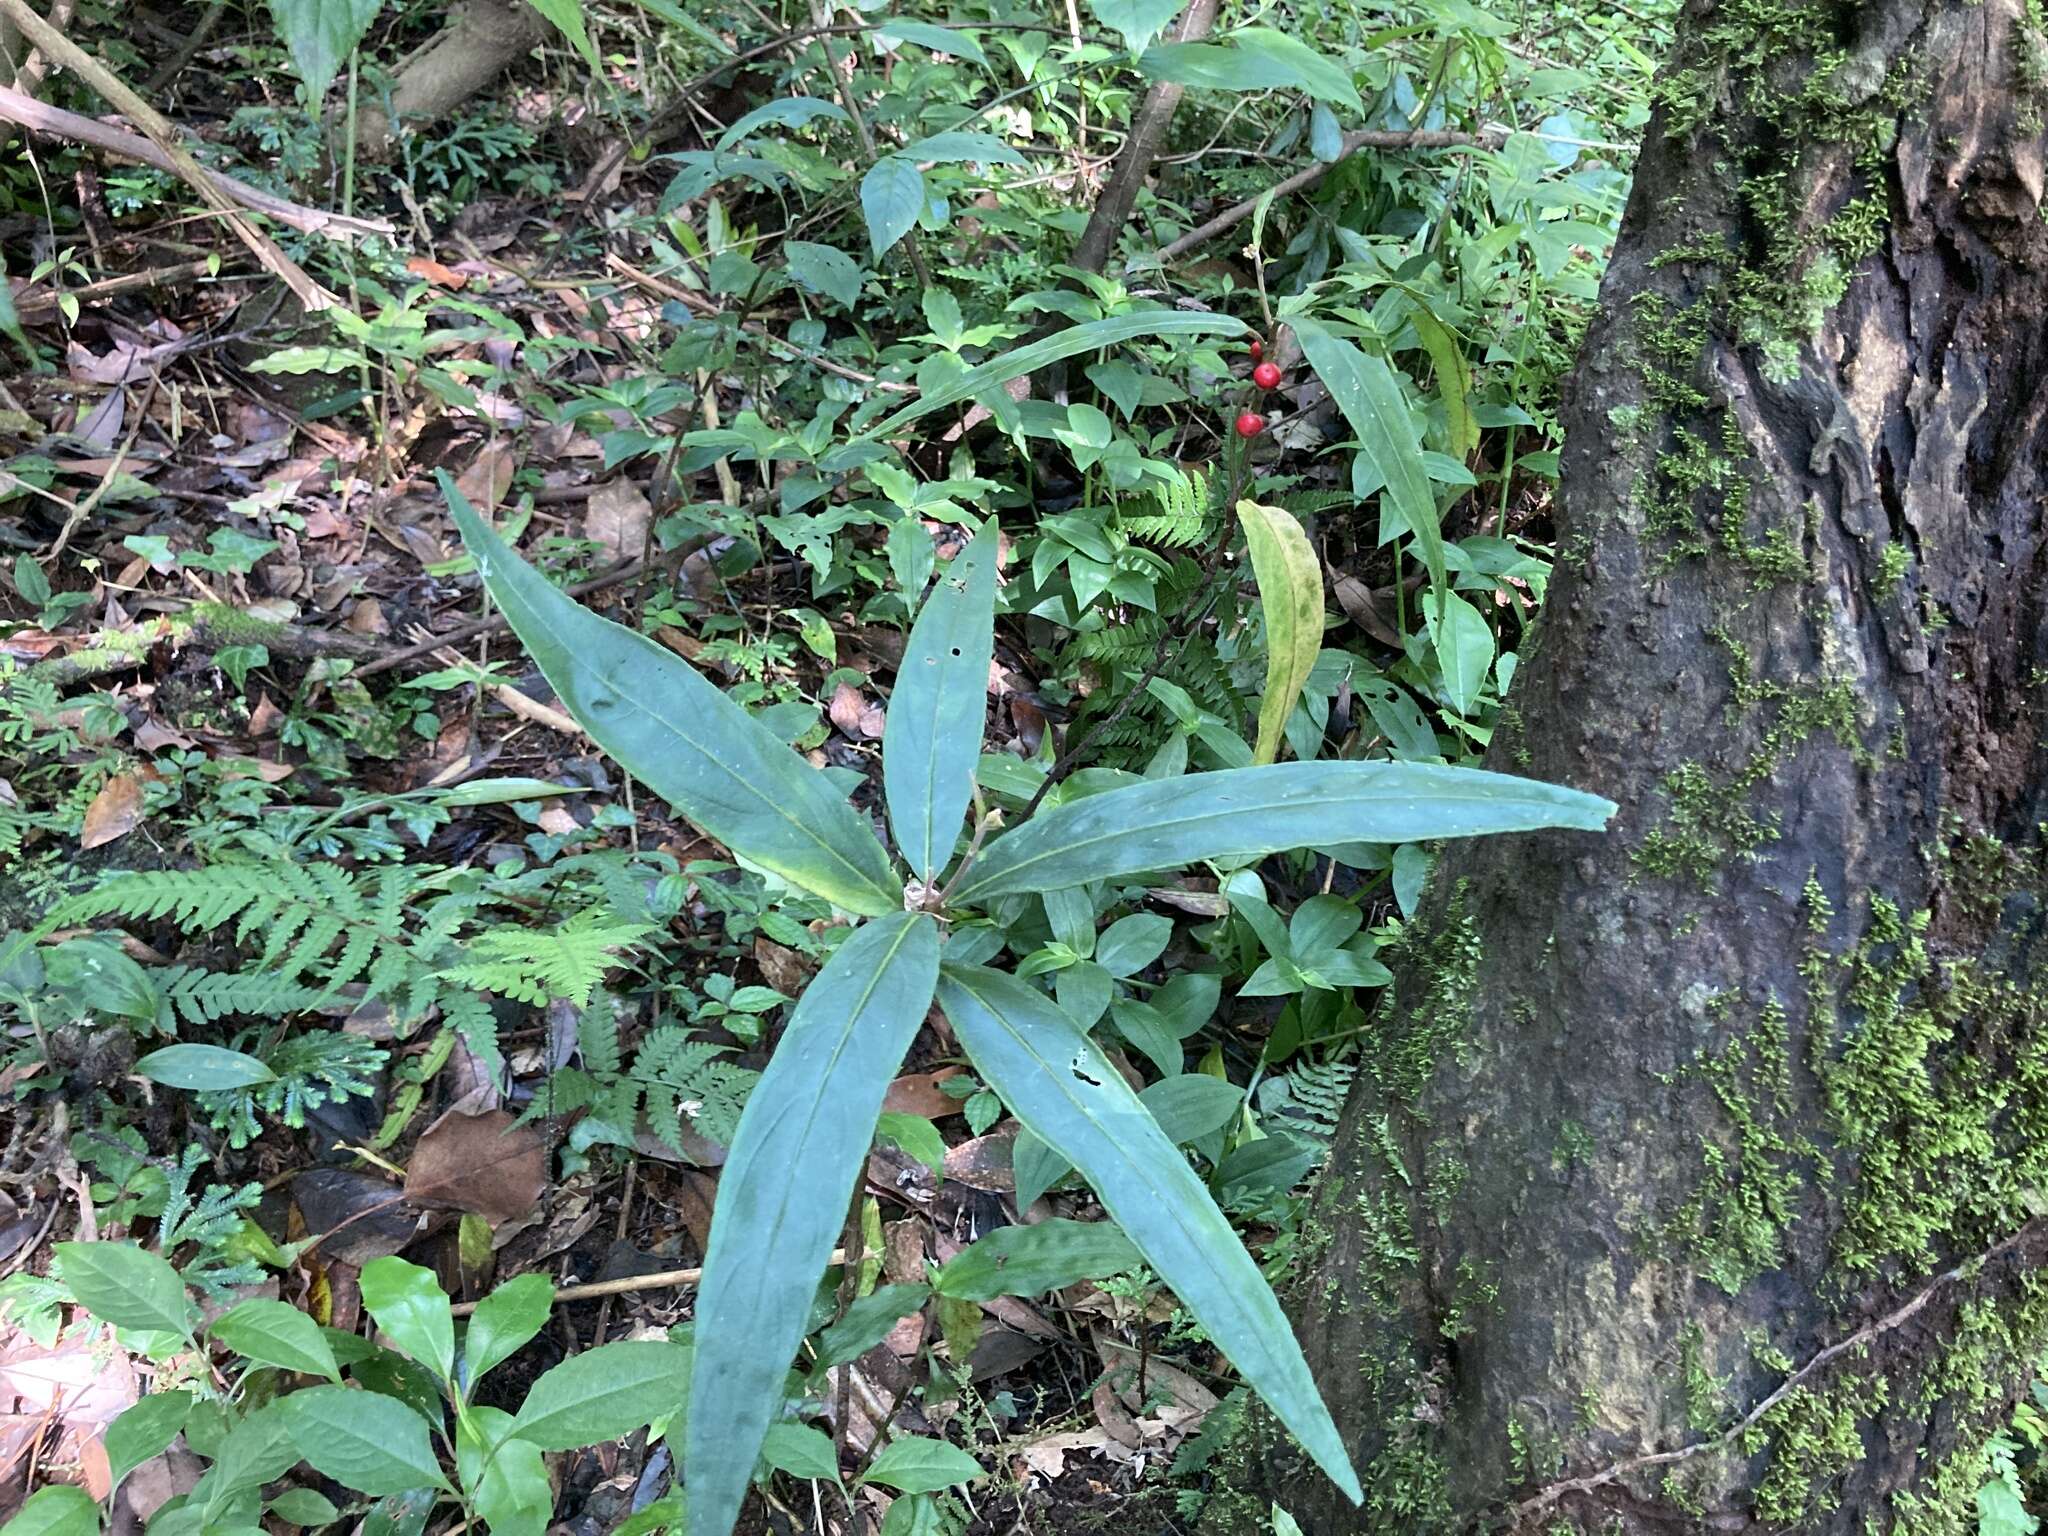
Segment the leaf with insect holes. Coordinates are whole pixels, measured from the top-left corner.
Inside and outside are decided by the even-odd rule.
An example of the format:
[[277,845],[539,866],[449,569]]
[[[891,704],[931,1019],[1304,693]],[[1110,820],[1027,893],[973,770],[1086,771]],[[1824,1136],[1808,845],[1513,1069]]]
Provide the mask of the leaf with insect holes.
[[983,736],[994,621],[997,533],[987,528],[973,538],[938,579],[912,627],[884,724],[883,773],[891,824],[899,850],[918,880],[933,881],[950,859],[972,796]]

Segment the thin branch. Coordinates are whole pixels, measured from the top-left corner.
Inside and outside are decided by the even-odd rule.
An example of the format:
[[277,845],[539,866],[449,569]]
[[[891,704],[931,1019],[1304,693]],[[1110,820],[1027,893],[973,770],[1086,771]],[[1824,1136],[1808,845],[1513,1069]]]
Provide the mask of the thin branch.
[[1615,1463],[1598,1472],[1549,1484],[1513,1507],[1517,1519],[1540,1512],[1572,1493],[1587,1493],[1636,1472],[1681,1462],[1716,1449],[1751,1429],[1828,1364],[1901,1327],[1922,1311],[1939,1291],[1963,1279],[2047,1228],[2048,1223],[2039,1217],[1980,1254],[1935,1277],[1905,1303],[1834,1344],[1823,1348],[1733,1425],[1707,1439],[1670,1451],[1646,1454]]
[[[37,132],[87,145],[111,155],[181,175],[176,157],[149,139],[103,123],[86,116],[50,106],[11,87],[0,87],[0,117]],[[209,168],[199,167],[200,176],[221,196],[300,231],[345,241],[368,235],[392,236],[394,228],[388,221],[346,217],[295,203]]]
[[[703,1268],[676,1269],[562,1287],[556,1290],[553,1298],[556,1303],[602,1298],[641,1291],[696,1285],[702,1278]],[[468,1317],[478,1308],[478,1301],[455,1304],[452,1310],[454,1317]],[[846,1251],[840,1248],[832,1251],[827,1260],[827,1268],[846,1262]]]
[[[913,395],[918,392],[915,386],[881,379],[850,367],[777,336],[758,321],[744,320],[739,324],[742,330],[789,354],[822,370],[885,392]],[[609,268],[631,282],[659,296],[682,304],[707,318],[724,318],[727,313],[711,300],[682,286],[636,268],[614,253],[606,253],[606,263]]]
[[1156,265],[1168,263],[1250,217],[1264,199],[1278,199],[1316,183],[1335,166],[1362,149],[1394,150],[1413,149],[1445,149],[1465,152],[1499,148],[1506,138],[1506,129],[1489,129],[1478,132],[1361,130],[1345,134],[1340,154],[1335,161],[1313,165],[1284,179],[1258,197],[1241,202],[1157,250],[1149,260]]
[[[1134,117],[1107,184],[1097,200],[1070,259],[1070,265],[1086,271],[1101,272],[1133,212],[1185,89],[1181,84],[1161,80],[1151,85]],[[1189,0],[1167,39],[1174,44],[1194,43],[1209,33],[1218,10],[1218,0]]]
[[340,299],[317,283],[266,234],[247,219],[231,197],[184,147],[177,129],[106,67],[33,10],[24,0],[0,0],[0,13],[12,19],[23,35],[52,60],[73,72],[146,135],[170,159],[170,168],[198,192],[202,200],[215,209],[261,264],[289,288],[307,312],[340,306]]

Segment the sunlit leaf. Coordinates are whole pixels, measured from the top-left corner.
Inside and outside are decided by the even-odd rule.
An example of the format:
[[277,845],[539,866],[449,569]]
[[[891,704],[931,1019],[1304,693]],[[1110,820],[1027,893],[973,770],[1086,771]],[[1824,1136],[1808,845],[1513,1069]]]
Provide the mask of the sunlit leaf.
[[1237,504],[1259,593],[1267,653],[1265,688],[1261,700],[1253,762],[1266,765],[1275,761],[1285,725],[1320,654],[1323,629],[1322,577],[1316,554],[1299,522],[1287,511],[1245,500]]
[[964,874],[951,899],[962,905],[979,905],[1000,895],[1063,888],[1117,876],[1177,868],[1207,860],[1242,861],[1293,848],[1323,848],[1350,842],[1394,843],[1556,827],[1601,831],[1615,808],[1611,801],[1564,787],[1474,769],[1394,762],[1313,762],[1235,769],[1139,783],[1072,800],[995,839]]

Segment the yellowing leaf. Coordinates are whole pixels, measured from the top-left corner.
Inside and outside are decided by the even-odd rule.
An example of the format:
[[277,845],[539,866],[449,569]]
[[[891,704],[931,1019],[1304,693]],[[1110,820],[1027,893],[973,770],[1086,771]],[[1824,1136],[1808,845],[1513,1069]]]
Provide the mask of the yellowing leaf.
[[1243,500],[1236,507],[1244,528],[1263,613],[1268,656],[1265,688],[1260,708],[1254,765],[1276,762],[1284,725],[1317,659],[1323,628],[1321,566],[1299,522],[1288,511]]

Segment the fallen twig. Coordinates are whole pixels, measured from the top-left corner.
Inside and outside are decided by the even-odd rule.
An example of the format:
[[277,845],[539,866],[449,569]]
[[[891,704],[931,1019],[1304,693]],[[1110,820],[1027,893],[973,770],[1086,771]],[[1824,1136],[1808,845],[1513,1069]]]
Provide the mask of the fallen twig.
[[[608,1297],[640,1291],[695,1285],[702,1279],[702,1267],[676,1269],[558,1288],[553,1296],[556,1303]],[[475,1311],[479,1302],[457,1303],[452,1310],[455,1317],[467,1316]],[[846,1258],[845,1249],[834,1249],[827,1259],[827,1267],[844,1263]]]
[[1283,197],[1317,182],[1337,164],[1362,149],[1444,149],[1468,152],[1483,149],[1497,149],[1505,140],[1507,131],[1491,129],[1477,132],[1433,131],[1411,132],[1364,130],[1347,133],[1336,161],[1318,163],[1280,181],[1266,192],[1237,204],[1154,252],[1150,262],[1162,265],[1199,246],[1252,215],[1263,199]]
[[321,286],[240,211],[237,202],[183,146],[176,128],[105,66],[54,27],[23,0],[0,0],[0,13],[10,17],[23,35],[53,62],[68,68],[139,129],[168,157],[171,170],[189,183],[205,202],[216,210],[262,265],[288,287],[304,309],[312,312],[342,305],[342,300]]
[[[47,105],[11,87],[0,87],[0,117],[34,131],[88,145],[115,156],[173,173],[180,173],[174,156],[149,139],[80,114]],[[302,232],[322,235],[345,242],[368,235],[392,236],[395,228],[387,221],[349,217],[297,204],[209,168],[197,167],[202,178],[221,195]]]
[[[741,321],[741,329],[788,353],[825,371],[885,392],[912,395],[917,393],[916,386],[885,380],[851,368],[775,335],[759,322]],[[656,295],[680,303],[709,318],[722,318],[725,312],[714,302],[677,284],[636,268],[614,253],[607,253],[606,265],[622,277]]]
[[377,654],[374,641],[340,630],[318,630],[262,621],[221,604],[199,603],[178,613],[161,616],[125,630],[103,632],[78,650],[33,663],[22,674],[36,682],[58,687],[141,665],[158,644],[205,647],[258,641],[273,655],[308,660],[334,656],[361,660]]

